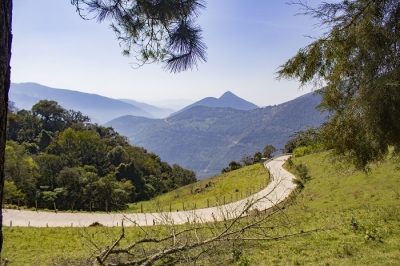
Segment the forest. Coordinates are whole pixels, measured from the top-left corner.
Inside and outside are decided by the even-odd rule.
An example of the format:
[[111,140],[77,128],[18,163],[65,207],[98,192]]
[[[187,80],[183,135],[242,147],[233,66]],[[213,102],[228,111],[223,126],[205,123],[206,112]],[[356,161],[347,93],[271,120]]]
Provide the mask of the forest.
[[166,192],[197,181],[195,172],[184,168],[176,164],[172,165],[162,161],[158,155],[143,148],[130,145],[127,138],[121,135],[112,128],[90,123],[90,118],[77,111],[64,109],[56,101],[46,100],[41,100],[29,110],[19,110],[10,102],[8,111],[6,137],[4,203],[33,208],[43,208],[63,210],[104,211],[121,210],[127,208],[127,204],[143,200],[147,200]]

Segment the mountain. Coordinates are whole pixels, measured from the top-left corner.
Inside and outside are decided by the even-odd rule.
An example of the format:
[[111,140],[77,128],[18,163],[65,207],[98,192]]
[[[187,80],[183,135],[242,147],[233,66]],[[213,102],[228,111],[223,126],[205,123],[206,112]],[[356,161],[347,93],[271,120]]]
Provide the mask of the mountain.
[[194,103],[184,108],[173,114],[174,115],[189,109],[195,106],[219,107],[230,107],[234,109],[241,110],[249,110],[259,108],[258,106],[239,97],[229,91],[226,91],[220,98],[210,97],[205,98]]
[[184,167],[196,171],[198,179],[209,177],[217,174],[233,160],[239,161],[245,155],[254,155],[255,152],[260,151],[267,145],[271,144],[279,150],[283,148],[288,139],[296,132],[308,126],[319,126],[324,120],[324,115],[318,112],[315,108],[320,102],[321,96],[310,93],[293,100],[279,105],[249,110],[239,110],[231,108],[196,106],[181,112],[166,119],[152,119],[129,116],[120,117],[109,122],[105,125],[114,127],[119,133],[128,137],[133,145],[141,146],[156,153],[164,160],[171,164],[176,163]]
[[131,104],[99,95],[80,92],[70,90],[53,88],[34,83],[19,83],[21,84],[12,83],[10,89],[9,99],[14,102],[19,109],[25,109],[30,110],[33,104],[37,103],[40,100],[46,99],[56,101],[64,108],[68,110],[72,109],[76,111],[81,111],[82,113],[91,117],[93,122],[104,123],[118,117],[129,114],[135,116],[155,118],[153,115]]
[[175,111],[173,109],[165,108],[160,108],[146,103],[140,102],[138,102],[134,100],[128,99],[117,99],[119,100],[138,107],[147,112],[153,115],[154,117],[159,118],[163,118],[167,117]]

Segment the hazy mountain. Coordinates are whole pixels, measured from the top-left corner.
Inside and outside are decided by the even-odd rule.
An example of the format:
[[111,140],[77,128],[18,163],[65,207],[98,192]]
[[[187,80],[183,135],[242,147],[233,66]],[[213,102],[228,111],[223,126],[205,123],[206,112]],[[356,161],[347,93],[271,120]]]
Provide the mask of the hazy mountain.
[[184,108],[173,114],[174,115],[189,109],[195,106],[219,107],[230,107],[234,109],[241,110],[249,110],[259,108],[258,106],[239,97],[229,91],[226,91],[220,98],[210,97],[205,98],[194,103]]
[[222,168],[227,166],[230,161],[234,160],[238,161],[245,155],[254,155],[256,151],[261,151],[266,145],[271,144],[278,149],[282,149],[291,135],[307,126],[319,126],[324,120],[324,115],[320,114],[315,108],[319,103],[321,98],[310,93],[283,104],[250,110],[239,110],[231,108],[196,106],[165,119],[150,119],[127,116],[121,117],[108,122],[106,126],[113,126],[119,133],[128,137],[133,145],[142,146],[148,150],[156,153],[164,160],[171,164],[176,163],[195,171],[200,179],[218,174]]
[[156,117],[136,106],[117,100],[95,94],[91,94],[64,89],[59,89],[47,87],[36,83],[19,83],[21,84],[12,83],[10,90],[10,100],[15,102],[16,106],[20,109],[24,109],[31,110],[32,105],[43,99],[54,100],[58,102],[62,107],[68,110],[71,109],[82,112],[84,114],[92,118],[95,122],[104,123],[118,117],[125,115],[129,115],[154,118]]
[[140,102],[134,101],[136,100],[126,99],[117,99],[119,100],[133,105],[138,107],[147,112],[153,115],[154,117],[159,118],[163,118],[167,117],[175,111],[175,110],[167,108],[160,108],[146,103]]

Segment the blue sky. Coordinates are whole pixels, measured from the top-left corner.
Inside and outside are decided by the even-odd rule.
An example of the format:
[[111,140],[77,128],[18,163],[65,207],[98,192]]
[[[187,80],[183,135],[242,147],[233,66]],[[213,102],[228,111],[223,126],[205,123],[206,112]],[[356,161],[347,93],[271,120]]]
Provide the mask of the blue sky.
[[[199,65],[198,69],[176,74],[165,72],[160,64],[147,65],[137,69],[132,68],[133,59],[122,56],[122,51],[114,33],[110,30],[108,22],[85,21],[80,18],[69,0],[32,0],[28,1],[14,1],[13,24],[12,83],[33,82],[52,87],[94,93],[112,98],[124,98],[153,103],[160,100],[171,99],[188,99],[195,101],[209,96],[218,97],[228,90],[243,98],[260,106],[274,105],[293,99],[310,91],[310,88],[299,90],[297,81],[277,81],[275,72],[283,63],[311,41],[306,35],[319,36],[320,32],[315,26],[316,21],[304,16],[295,14],[300,12],[299,7],[286,4],[284,0],[210,0],[198,21],[202,28],[204,40],[208,48],[208,61]],[[322,1],[307,1],[314,7]]]

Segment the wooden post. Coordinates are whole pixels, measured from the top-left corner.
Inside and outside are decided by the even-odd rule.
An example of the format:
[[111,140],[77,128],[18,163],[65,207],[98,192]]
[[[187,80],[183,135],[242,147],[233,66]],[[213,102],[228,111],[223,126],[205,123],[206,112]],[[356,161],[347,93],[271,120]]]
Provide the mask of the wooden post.
[[143,204],[141,202],[141,213],[143,213]]
[[92,212],[92,202],[90,200],[89,205],[89,211]]
[[196,201],[194,204],[194,209],[197,209],[196,205]]
[[171,212],[171,204],[170,202],[169,208],[169,212]]
[[184,212],[185,209],[184,202],[182,202],[182,206]]
[[209,199],[207,197],[207,208],[209,208]]
[[35,200],[36,213],[37,211],[38,213],[38,207],[37,200]]
[[225,205],[225,194],[223,197],[223,205]]
[[55,213],[57,213],[56,203],[54,202],[53,202]]
[[107,201],[105,202],[106,206],[106,211],[108,214],[108,202]]
[[18,210],[20,210],[20,200],[18,198]]
[[230,201],[232,204],[233,199],[232,198],[232,194],[230,195],[231,197]]

